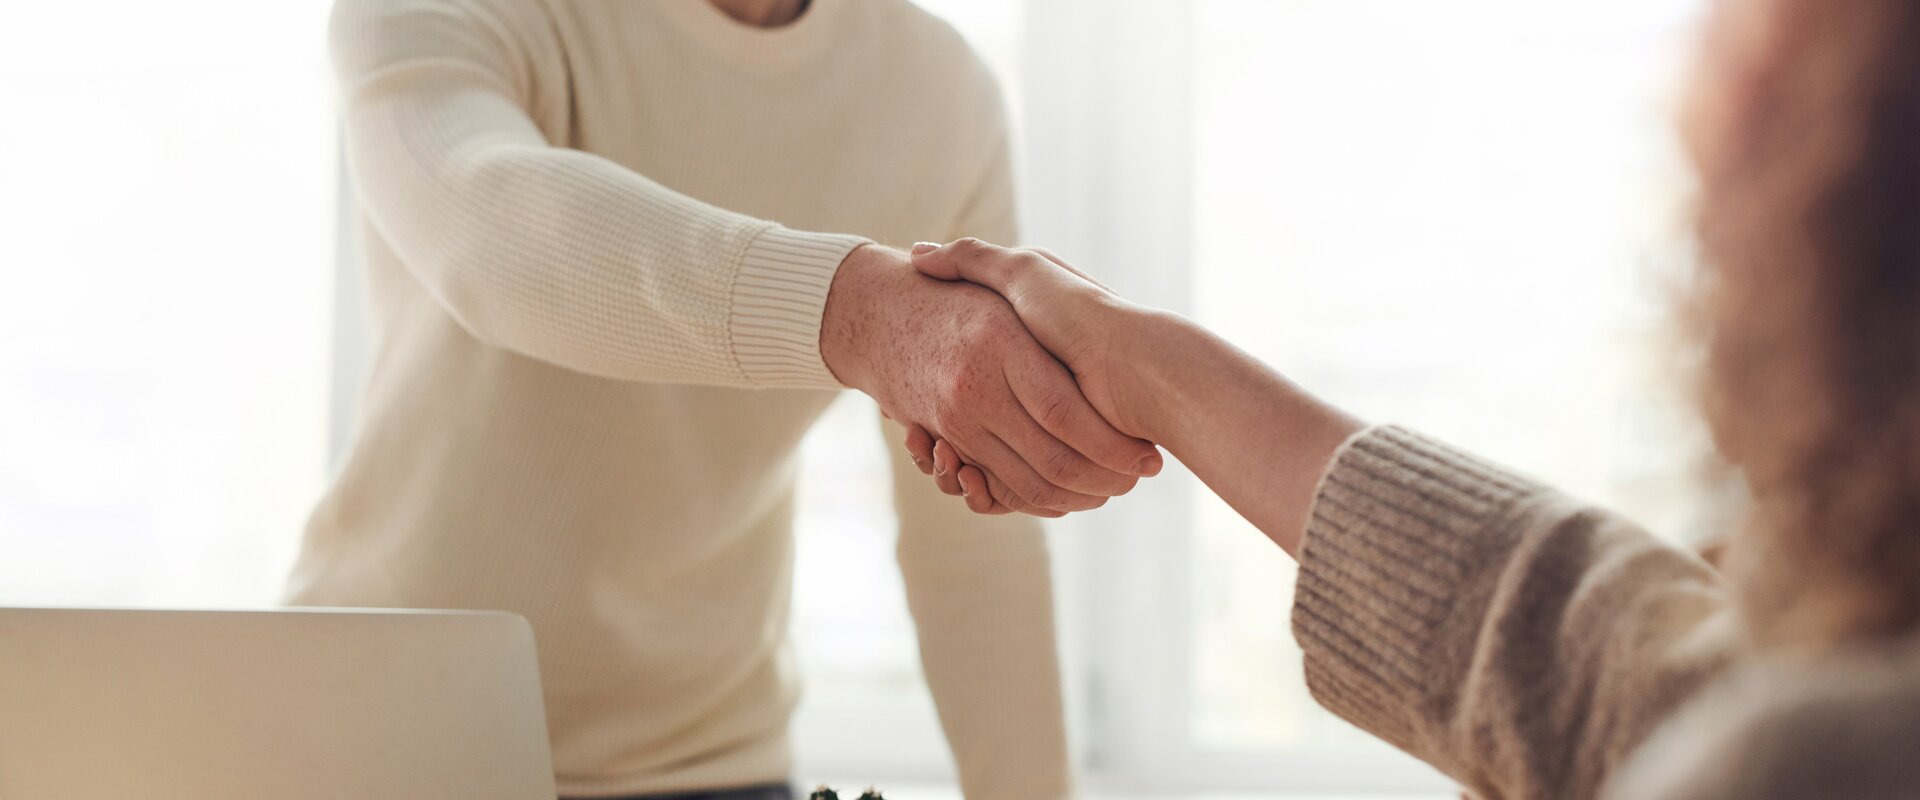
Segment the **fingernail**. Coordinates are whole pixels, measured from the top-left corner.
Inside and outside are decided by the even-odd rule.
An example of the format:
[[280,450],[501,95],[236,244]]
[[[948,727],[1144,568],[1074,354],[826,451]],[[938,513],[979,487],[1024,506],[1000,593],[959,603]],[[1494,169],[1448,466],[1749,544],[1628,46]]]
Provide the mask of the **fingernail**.
[[969,485],[963,482],[960,487],[963,495],[963,497],[970,497],[970,489]]
[[937,457],[934,464],[935,475],[945,476],[946,472],[945,464]]
[[940,245],[928,242],[918,242],[911,247],[911,252],[915,255],[920,255],[928,253],[939,248]]
[[1140,459],[1134,466],[1133,470],[1136,475],[1145,476],[1151,476],[1157,474],[1164,465],[1163,458],[1156,452]]

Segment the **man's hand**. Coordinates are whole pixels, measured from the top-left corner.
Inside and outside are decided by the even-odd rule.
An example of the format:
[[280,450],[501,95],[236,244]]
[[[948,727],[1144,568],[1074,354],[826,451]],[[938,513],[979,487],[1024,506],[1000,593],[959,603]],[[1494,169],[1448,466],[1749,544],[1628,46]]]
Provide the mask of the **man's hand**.
[[831,287],[822,320],[820,347],[823,359],[839,380],[874,397],[886,414],[905,424],[918,425],[948,443],[958,458],[985,469],[987,498],[969,498],[970,502],[1046,516],[1094,508],[1132,488],[1138,477],[1156,474],[1163,462],[1153,445],[1117,432],[1088,402],[1068,371],[1034,340],[1004,299],[979,285],[941,282],[916,273],[903,252],[871,245],[858,248],[843,262]]
[[1044,248],[1007,248],[968,237],[942,246],[924,242],[913,247],[912,264],[920,273],[946,281],[964,281],[986,287],[1005,298],[1037,341],[1073,373],[1077,382],[1096,411],[1123,433],[1150,440],[1145,423],[1137,419],[1138,390],[1124,378],[1134,373],[1123,363],[1115,364],[1116,353],[1126,350],[1127,337],[1133,333],[1142,314],[1162,313],[1133,304]]
[[[1134,334],[1142,315],[1156,313],[1128,302],[1045,249],[1005,248],[971,238],[944,245],[916,244],[911,262],[922,274],[948,281],[964,281],[983,286],[1006,298],[1037,341],[1069,368],[1092,407],[1121,432],[1146,438],[1145,424],[1133,415],[1142,404],[1132,365],[1114,362],[1117,352],[1126,352],[1126,338]],[[971,461],[935,433],[910,426],[906,446],[916,463],[931,463],[937,485],[948,494],[965,495],[971,510],[991,514],[998,511],[978,489],[995,481],[991,468]]]

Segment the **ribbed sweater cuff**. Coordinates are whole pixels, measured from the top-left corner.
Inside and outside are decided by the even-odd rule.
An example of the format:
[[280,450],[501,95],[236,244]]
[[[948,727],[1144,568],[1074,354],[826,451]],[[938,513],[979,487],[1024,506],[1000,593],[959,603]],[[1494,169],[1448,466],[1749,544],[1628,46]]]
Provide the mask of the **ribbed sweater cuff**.
[[852,250],[870,241],[856,236],[800,232],[774,225],[760,232],[746,249],[734,284],[730,326],[733,352],[743,374],[755,386],[770,388],[842,388],[820,356],[819,339],[824,307],[837,267]]
[[1305,656],[1305,675],[1313,697],[1336,714],[1404,748],[1414,745],[1448,676],[1457,674],[1471,657],[1472,636],[1457,636],[1448,623],[1471,624],[1479,615],[1470,607],[1516,542],[1509,521],[1525,499],[1545,490],[1524,478],[1400,427],[1377,427],[1357,435],[1343,446],[1319,486],[1303,543],[1292,624]]

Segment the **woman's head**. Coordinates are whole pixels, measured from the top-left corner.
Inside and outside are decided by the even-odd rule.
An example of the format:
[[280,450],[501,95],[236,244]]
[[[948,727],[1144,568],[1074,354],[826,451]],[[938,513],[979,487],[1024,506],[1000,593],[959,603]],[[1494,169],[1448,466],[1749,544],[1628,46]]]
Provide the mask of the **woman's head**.
[[1724,0],[1714,16],[1684,130],[1703,182],[1698,228],[1703,259],[1695,310],[1705,348],[1704,407],[1721,452],[1747,477],[1756,500],[1752,525],[1740,542],[1745,574],[1740,575],[1756,630],[1765,641],[1818,645],[1895,635],[1920,628],[1920,5],[1908,0]]

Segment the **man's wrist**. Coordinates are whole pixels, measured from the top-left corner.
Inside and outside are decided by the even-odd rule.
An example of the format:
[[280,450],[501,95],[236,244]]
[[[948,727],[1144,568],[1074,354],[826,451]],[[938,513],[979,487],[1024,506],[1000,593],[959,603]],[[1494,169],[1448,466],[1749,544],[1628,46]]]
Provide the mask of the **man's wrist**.
[[835,273],[822,314],[819,345],[822,360],[838,381],[849,387],[866,391],[872,370],[872,355],[869,350],[878,322],[872,310],[876,307],[874,291],[889,272],[910,267],[904,254],[881,245],[865,244],[849,252]]

